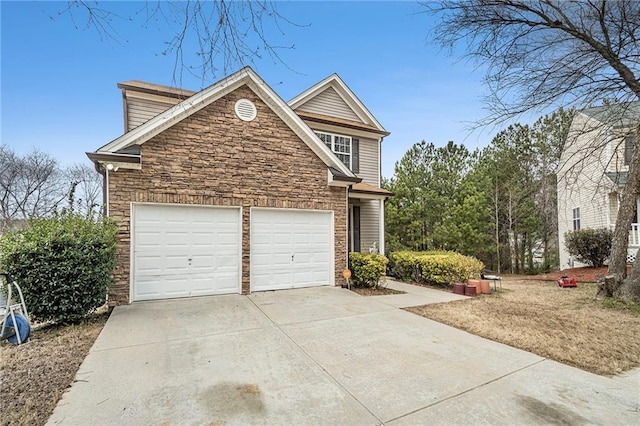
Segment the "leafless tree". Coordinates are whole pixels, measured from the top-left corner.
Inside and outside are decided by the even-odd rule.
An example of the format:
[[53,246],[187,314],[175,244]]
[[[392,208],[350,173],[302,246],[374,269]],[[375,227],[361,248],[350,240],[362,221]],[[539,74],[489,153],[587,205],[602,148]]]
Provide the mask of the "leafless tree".
[[265,0],[236,1],[230,0],[147,1],[140,4],[140,9],[131,16],[120,15],[118,2],[105,2],[74,0],[69,1],[55,12],[47,12],[52,19],[58,16],[69,16],[76,28],[95,30],[102,39],[118,42],[125,42],[120,29],[122,24],[137,25],[147,28],[156,25],[170,28],[162,46],[158,46],[158,51],[163,55],[173,56],[175,60],[173,75],[174,83],[181,83],[184,72],[191,74],[206,83],[207,77],[216,77],[221,73],[225,74],[247,64],[255,64],[256,60],[266,57],[287,67],[280,55],[283,49],[292,49],[294,45],[278,45],[276,40],[285,35],[284,28],[288,26],[303,26],[289,20],[279,12],[275,1]]
[[78,164],[62,169],[54,158],[46,153],[35,150],[23,156],[18,155],[7,146],[0,145],[0,232],[30,218],[47,216],[59,212],[67,211],[90,217],[100,214],[102,199],[102,180],[100,175],[88,165]]
[[[618,105],[640,100],[640,2],[632,0],[595,0],[573,1],[551,0],[442,0],[423,4],[426,10],[441,19],[431,37],[444,47],[465,46],[468,58],[475,62],[485,74],[485,81],[489,94],[485,100],[490,112],[483,124],[496,123],[528,112],[556,106],[573,107],[579,110],[607,99]],[[629,166],[627,182],[622,193],[609,267],[613,284],[606,289],[606,296],[619,295],[640,299],[640,261],[636,260],[632,273],[626,278],[626,256],[628,245],[628,230],[633,220],[634,207],[640,191],[640,144],[636,143]],[[636,136],[640,136],[640,124],[636,117]]]
[[66,169],[64,172],[68,187],[67,197],[69,205],[67,207],[76,213],[91,217],[99,214],[101,210],[103,191],[102,177],[90,166],[86,164],[75,164]]
[[59,208],[67,193],[64,188],[64,180],[56,160],[46,153],[39,151],[34,151],[22,157],[17,155],[10,149],[4,145],[0,145],[0,212],[3,228],[11,226],[12,222],[23,220],[31,217],[44,216],[52,213]]

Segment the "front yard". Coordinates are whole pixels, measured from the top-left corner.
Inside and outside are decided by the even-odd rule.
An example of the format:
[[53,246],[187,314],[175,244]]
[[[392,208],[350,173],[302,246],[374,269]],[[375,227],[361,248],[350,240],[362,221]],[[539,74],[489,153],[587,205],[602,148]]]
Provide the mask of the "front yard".
[[[411,312],[492,340],[496,341],[601,375],[612,375],[640,366],[640,306],[608,301],[595,301],[596,284],[579,283],[578,287],[562,289],[553,281],[541,281],[510,279],[502,282],[502,291],[492,295],[485,295],[468,300],[409,308]],[[487,360],[487,362],[499,362],[499,360]]]

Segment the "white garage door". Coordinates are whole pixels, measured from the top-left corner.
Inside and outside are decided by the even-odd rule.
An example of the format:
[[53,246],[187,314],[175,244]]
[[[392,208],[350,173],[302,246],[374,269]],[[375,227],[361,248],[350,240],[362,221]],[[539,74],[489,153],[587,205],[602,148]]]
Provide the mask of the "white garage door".
[[258,291],[329,285],[333,284],[334,277],[333,212],[304,210],[251,209],[251,291]]
[[149,205],[134,205],[133,248],[133,301],[219,294],[240,293],[240,210],[236,208],[219,208],[199,206]]

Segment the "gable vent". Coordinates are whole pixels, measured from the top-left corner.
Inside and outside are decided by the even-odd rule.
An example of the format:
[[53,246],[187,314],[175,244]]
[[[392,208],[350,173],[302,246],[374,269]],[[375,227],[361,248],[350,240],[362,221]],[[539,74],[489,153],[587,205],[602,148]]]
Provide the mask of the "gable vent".
[[257,111],[256,107],[254,103],[247,99],[239,99],[235,104],[235,110],[236,114],[241,120],[246,121],[253,121],[257,115]]

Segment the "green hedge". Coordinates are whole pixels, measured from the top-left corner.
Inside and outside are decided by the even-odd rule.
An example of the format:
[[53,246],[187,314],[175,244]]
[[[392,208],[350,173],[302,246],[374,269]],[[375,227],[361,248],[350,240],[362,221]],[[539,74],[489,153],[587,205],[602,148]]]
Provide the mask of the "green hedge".
[[483,263],[475,258],[462,255],[454,252],[444,251],[412,252],[406,251],[390,253],[390,274],[402,280],[428,284],[450,285],[456,282],[464,282],[469,279],[478,277],[484,267]]
[[349,254],[350,268],[352,273],[351,280],[355,286],[377,288],[385,276],[388,260],[385,256],[378,254],[352,252]]
[[68,323],[78,322],[88,314],[105,303],[108,289],[112,281],[111,274],[115,265],[116,228],[110,221],[95,221],[71,214],[31,220],[26,228],[4,235],[0,241],[0,268],[9,272],[14,276],[23,291],[29,313],[35,320]]
[[569,254],[573,256],[579,261],[593,267],[601,267],[610,255],[611,251],[613,234],[612,231],[606,228],[598,229],[586,229],[566,232],[564,235],[565,239],[565,245]]

